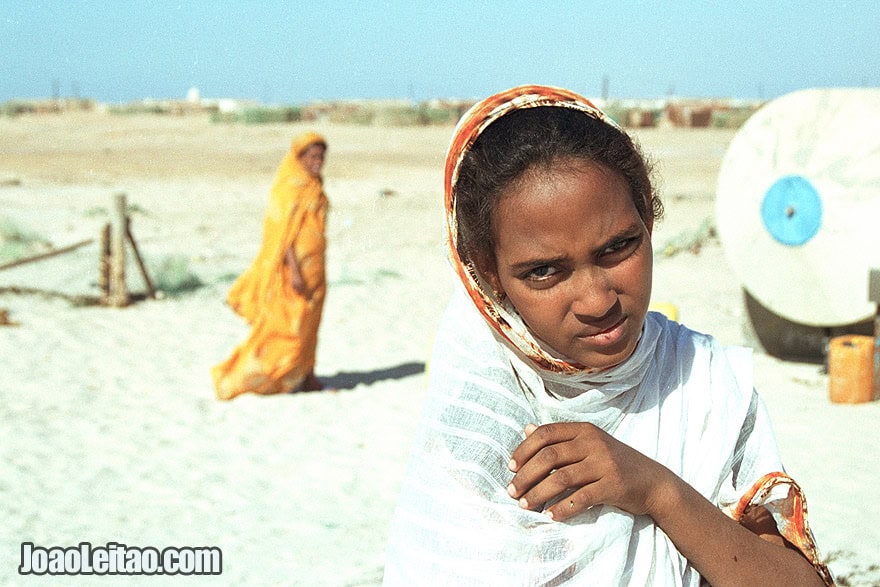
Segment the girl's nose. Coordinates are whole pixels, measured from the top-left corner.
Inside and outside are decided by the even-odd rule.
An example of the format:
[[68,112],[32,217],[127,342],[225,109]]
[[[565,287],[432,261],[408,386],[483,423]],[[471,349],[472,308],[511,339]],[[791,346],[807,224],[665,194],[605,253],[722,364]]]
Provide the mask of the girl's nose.
[[570,281],[572,287],[570,308],[572,313],[580,318],[588,320],[601,318],[607,315],[618,302],[618,294],[603,271],[599,270],[580,270]]

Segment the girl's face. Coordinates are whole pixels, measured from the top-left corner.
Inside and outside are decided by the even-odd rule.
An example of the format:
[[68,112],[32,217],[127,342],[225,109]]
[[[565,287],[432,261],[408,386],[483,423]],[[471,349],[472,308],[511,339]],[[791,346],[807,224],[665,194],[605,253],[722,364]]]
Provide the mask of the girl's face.
[[324,161],[325,153],[325,146],[317,143],[309,146],[299,155],[299,159],[305,168],[311,175],[316,177],[320,175]]
[[652,281],[651,225],[646,225],[637,212],[628,185],[622,176],[601,166],[581,160],[568,159],[555,163],[550,169],[532,169],[500,195],[493,217],[496,271],[488,273],[494,286],[507,296],[534,335],[566,358],[591,368],[607,368],[621,363],[632,354],[638,342],[649,304]]

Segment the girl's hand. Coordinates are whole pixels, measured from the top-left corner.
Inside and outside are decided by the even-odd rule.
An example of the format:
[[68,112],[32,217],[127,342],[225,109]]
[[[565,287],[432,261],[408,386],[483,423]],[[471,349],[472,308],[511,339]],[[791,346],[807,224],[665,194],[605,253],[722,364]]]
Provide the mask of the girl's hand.
[[516,473],[507,491],[523,508],[537,510],[562,497],[558,502],[548,507],[546,511],[554,520],[562,521],[596,504],[612,505],[635,515],[650,514],[662,495],[664,488],[678,479],[671,471],[593,425],[588,423],[557,423],[540,426],[528,425],[525,430],[527,438],[515,449],[508,467]]
[[509,468],[516,473],[508,489],[511,496],[520,500],[521,507],[537,510],[543,508],[556,521],[564,520],[596,504],[612,505],[635,515],[648,514],[704,578],[713,585],[823,585],[821,578],[799,550],[786,548],[770,514],[762,508],[741,525],[731,519],[670,470],[588,423],[558,423],[538,427],[533,425],[526,426],[526,438],[513,453]]

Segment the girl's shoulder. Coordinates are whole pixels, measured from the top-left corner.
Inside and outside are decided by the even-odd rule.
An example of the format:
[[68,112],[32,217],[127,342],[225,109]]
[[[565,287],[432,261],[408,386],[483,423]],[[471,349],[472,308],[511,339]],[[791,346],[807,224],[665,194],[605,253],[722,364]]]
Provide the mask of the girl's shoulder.
[[672,342],[676,347],[684,349],[689,347],[727,356],[740,357],[744,356],[750,359],[752,352],[750,348],[736,345],[728,345],[724,344],[712,334],[694,330],[679,322],[670,319],[658,312],[651,311],[647,313],[646,321],[653,321],[654,327],[660,330],[662,338]]
[[[753,360],[752,349],[741,346],[724,344],[713,335],[692,329],[657,312],[649,312],[646,320],[653,320],[654,326],[661,331],[657,351],[662,358],[661,363],[675,363],[683,371],[696,375],[700,373],[715,379],[723,378],[728,380],[728,388],[733,387],[740,389],[744,395],[751,395],[753,388]],[[735,379],[735,385],[730,385],[730,377]]]

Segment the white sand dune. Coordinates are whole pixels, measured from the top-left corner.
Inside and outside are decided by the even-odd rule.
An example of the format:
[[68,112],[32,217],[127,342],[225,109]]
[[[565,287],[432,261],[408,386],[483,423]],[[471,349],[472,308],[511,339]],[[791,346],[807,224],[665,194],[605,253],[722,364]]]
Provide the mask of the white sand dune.
[[[208,370],[245,337],[246,327],[223,303],[230,280],[247,266],[259,243],[263,208],[276,164],[301,125],[251,127],[213,125],[201,118],[108,117],[92,115],[0,119],[0,176],[20,179],[0,186],[0,215],[60,246],[98,235],[113,193],[124,191],[133,207],[132,227],[148,266],[155,269],[168,257],[182,256],[205,285],[191,292],[116,309],[75,305],[60,295],[0,292],[0,304],[19,325],[0,328],[0,584],[107,584],[107,577],[20,577],[17,572],[22,541],[46,546],[117,543],[141,546],[219,546],[223,552],[223,575],[186,582],[237,585],[371,585],[381,582],[386,531],[422,399],[431,339],[453,283],[444,258],[441,206],[442,158],[451,128],[405,129],[316,125],[330,143],[325,187],[331,202],[328,261],[330,284],[318,351],[318,375],[340,391],[215,401]],[[789,472],[805,486],[815,533],[833,571],[850,585],[880,585],[880,513],[875,500],[880,469],[880,403],[839,406],[827,401],[828,379],[816,365],[783,362],[755,351],[756,384],[769,406]],[[656,258],[654,299],[676,303],[683,322],[732,344],[750,344],[739,287],[717,242],[710,239],[699,252]],[[655,247],[713,216],[714,178],[732,131],[656,129],[639,135],[659,164],[668,217],[656,230]],[[97,244],[72,253],[0,272],[0,288],[25,287],[71,296],[97,294]],[[133,264],[128,278],[133,291],[143,288]],[[135,585],[157,580],[141,576],[124,580]]]

